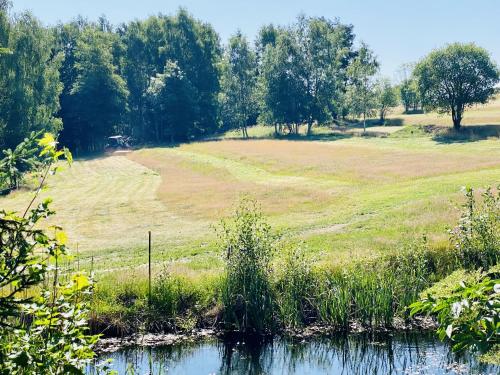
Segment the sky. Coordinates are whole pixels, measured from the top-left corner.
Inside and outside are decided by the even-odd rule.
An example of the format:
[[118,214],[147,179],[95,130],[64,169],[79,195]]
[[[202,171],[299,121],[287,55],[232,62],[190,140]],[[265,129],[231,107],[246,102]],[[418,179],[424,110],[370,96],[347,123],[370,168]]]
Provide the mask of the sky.
[[285,25],[292,23],[299,13],[310,16],[323,16],[329,18],[339,18],[342,23],[353,24],[357,40],[366,42],[376,54],[381,65],[381,74],[396,81],[400,76],[399,72],[402,64],[417,61],[433,49],[455,42],[473,42],[489,51],[493,59],[500,65],[500,1],[496,0],[310,0],[303,1],[291,0],[187,0],[183,1],[161,0],[13,0],[13,12],[19,12],[30,9],[45,25],[53,25],[60,21],[67,21],[79,15],[95,20],[103,13],[114,25],[135,19],[142,19],[159,13],[172,14],[180,7],[184,7],[195,17],[211,24],[219,34],[223,44],[238,28],[253,41],[261,25],[271,23]]

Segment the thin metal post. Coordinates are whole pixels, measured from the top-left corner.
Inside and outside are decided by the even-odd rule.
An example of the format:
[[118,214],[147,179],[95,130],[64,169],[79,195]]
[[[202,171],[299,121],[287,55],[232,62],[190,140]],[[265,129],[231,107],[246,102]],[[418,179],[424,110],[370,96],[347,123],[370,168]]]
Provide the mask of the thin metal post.
[[149,276],[148,283],[148,301],[150,306],[151,304],[151,231],[149,231],[148,234],[148,258],[149,256],[148,263],[148,278]]

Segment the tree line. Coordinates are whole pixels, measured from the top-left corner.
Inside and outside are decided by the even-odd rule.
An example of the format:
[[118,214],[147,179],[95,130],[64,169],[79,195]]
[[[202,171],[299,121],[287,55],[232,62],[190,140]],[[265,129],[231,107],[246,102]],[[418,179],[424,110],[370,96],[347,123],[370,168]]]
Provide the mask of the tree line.
[[[183,8],[174,15],[159,15],[114,26],[103,16],[95,23],[80,17],[69,22],[45,28],[30,12],[10,16],[8,0],[0,0],[0,147],[13,148],[33,131],[49,131],[60,135],[59,140],[77,153],[97,151],[103,148],[107,137],[116,133],[130,135],[140,142],[180,142],[230,129],[241,129],[243,136],[248,137],[247,126],[259,123],[274,126],[276,133],[298,133],[301,126],[306,126],[309,134],[316,125],[335,122],[342,123],[348,118],[365,119],[377,115],[383,123],[387,112],[401,101],[408,112],[429,104],[429,108],[441,105],[414,72],[425,73],[423,69],[416,69],[395,88],[388,79],[378,78],[379,63],[367,44],[356,42],[353,26],[325,18],[300,16],[289,26],[263,25],[253,44],[238,30],[223,47],[219,36],[212,26],[194,18]],[[453,110],[463,112],[464,102]]]

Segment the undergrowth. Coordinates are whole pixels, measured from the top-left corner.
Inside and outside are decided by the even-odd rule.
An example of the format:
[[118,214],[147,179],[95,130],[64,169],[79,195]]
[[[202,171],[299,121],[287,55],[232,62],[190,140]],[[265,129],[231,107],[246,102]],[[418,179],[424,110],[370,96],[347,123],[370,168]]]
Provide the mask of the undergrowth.
[[148,300],[147,281],[145,277],[118,284],[113,277],[101,281],[96,289],[93,325],[101,332],[124,334],[139,330],[156,331],[183,331],[204,327],[247,333],[270,334],[280,331],[297,330],[310,325],[318,325],[337,330],[349,330],[355,325],[373,329],[393,327],[395,316],[406,321],[410,319],[407,307],[418,299],[421,292],[459,268],[480,266],[485,269],[497,263],[498,251],[498,199],[491,190],[487,190],[479,203],[471,190],[467,190],[462,218],[458,226],[450,232],[451,246],[431,247],[425,237],[419,240],[410,240],[387,254],[376,258],[352,260],[348,263],[320,267],[309,255],[303,245],[288,243],[275,234],[264,218],[255,202],[244,200],[231,219],[223,221],[220,227],[220,255],[226,266],[222,275],[214,275],[195,280],[163,271],[154,279],[150,304]]

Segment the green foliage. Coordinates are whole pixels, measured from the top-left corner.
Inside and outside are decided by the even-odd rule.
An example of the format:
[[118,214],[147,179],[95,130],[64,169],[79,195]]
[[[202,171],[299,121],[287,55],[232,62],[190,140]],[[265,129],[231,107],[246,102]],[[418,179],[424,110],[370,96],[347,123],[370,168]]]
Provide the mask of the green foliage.
[[284,254],[274,268],[274,282],[276,293],[276,304],[279,309],[279,314],[282,325],[287,328],[299,328],[309,323],[314,316],[312,300],[315,282],[310,260],[306,256],[305,250],[299,246],[289,246],[284,249]]
[[29,136],[22,141],[14,150],[8,149],[3,151],[5,157],[0,162],[0,185],[5,184],[10,189],[18,188],[24,176],[29,173],[36,172],[40,172],[44,179],[52,163],[56,161],[59,157],[64,155],[71,164],[72,157],[68,149],[64,148],[58,151],[55,148],[57,143],[50,133],[45,133],[41,139],[36,139],[42,134],[33,132]]
[[2,0],[0,2],[0,60],[2,55],[9,54],[12,52],[6,47],[8,44],[8,39],[9,27],[7,15],[7,11],[9,7],[9,2]]
[[490,187],[483,192],[481,201],[477,201],[472,188],[468,187],[465,190],[466,201],[463,205],[462,214],[459,223],[450,233],[452,241],[457,252],[463,267],[470,269],[476,269],[480,268],[487,269],[492,266],[498,264],[500,256],[500,190],[497,188],[495,193]]
[[29,13],[24,13],[11,20],[5,16],[5,12],[0,11],[0,45],[9,49],[11,53],[2,55],[0,59],[0,148],[13,148],[33,131],[43,131],[58,132],[62,126],[61,120],[54,116],[59,109],[58,98],[62,88],[59,78],[59,68],[61,64],[62,55],[52,52],[53,39],[49,30],[45,28]]
[[211,26],[196,20],[182,8],[175,16],[159,16],[151,17],[144,21],[135,21],[125,25],[119,37],[125,48],[116,56],[124,60],[123,74],[130,92],[129,102],[131,129],[125,129],[142,140],[159,142],[176,141],[184,141],[193,137],[213,133],[217,128],[218,103],[221,51],[219,38]]
[[[47,231],[40,229],[41,221],[54,213],[49,207],[50,200],[45,200],[32,210],[33,199],[22,216],[12,212],[0,211],[0,374],[83,374],[86,366],[95,356],[92,347],[98,338],[88,334],[87,318],[88,308],[84,296],[91,291],[92,283],[84,274],[74,275],[68,283],[62,283],[59,276],[60,270],[58,262],[66,252],[66,236],[58,226],[50,227],[54,235],[49,235]],[[40,155],[47,164],[46,176],[49,171],[55,172],[51,165],[64,155],[71,162],[71,155],[66,151],[56,149],[57,143],[52,135],[46,134],[38,142],[41,149]],[[54,272],[50,286],[46,282],[50,272]],[[52,261],[56,266],[49,265]]]
[[85,367],[93,360],[95,354],[92,348],[99,337],[87,334],[88,328],[86,324],[88,313],[88,306],[84,301],[85,296],[91,292],[91,282],[83,275],[75,275],[69,283],[65,285],[55,283],[50,291],[46,290],[41,292],[39,297],[33,298],[31,302],[20,305],[22,314],[32,319],[31,323],[26,323],[15,329],[9,330],[2,329],[2,336],[0,352],[1,363],[0,368],[0,373],[4,374],[84,374]]
[[187,140],[192,136],[196,128],[196,119],[198,112],[198,108],[196,107],[195,90],[183,72],[175,62],[167,61],[163,74],[158,74],[150,80],[150,84],[146,92],[147,107],[146,111],[151,124],[154,128],[155,138],[157,142],[168,140],[172,142],[175,140]]
[[465,349],[485,353],[500,342],[500,280],[497,273],[490,275],[484,273],[480,281],[472,283],[461,282],[448,297],[435,297],[430,294],[425,298],[409,306],[413,315],[425,313],[435,315],[439,323],[438,334],[441,340],[448,339],[452,342],[454,351],[461,351]]
[[0,186],[5,185],[10,189],[18,188],[25,174],[36,170],[41,167],[42,162],[39,157],[39,149],[37,146],[37,137],[41,134],[32,132],[30,136],[26,138],[12,150],[11,149],[3,150],[5,157],[0,162]]
[[482,201],[478,203],[472,188],[465,188],[466,202],[458,225],[451,233],[451,238],[461,266],[465,267],[468,271],[457,271],[441,282],[426,291],[426,296],[409,306],[413,315],[426,313],[431,315],[435,315],[439,323],[438,334],[441,340],[448,338],[452,342],[454,350],[459,351],[467,349],[484,353],[499,344],[500,329],[500,268],[498,264],[500,248],[499,193],[494,194],[490,187],[482,195]]
[[250,47],[246,38],[238,31],[234,36],[230,38],[229,43],[224,55],[221,82],[221,90],[220,97],[222,121],[226,129],[235,128],[241,129],[243,136],[248,139],[247,126],[251,119],[256,119],[257,108],[256,93],[257,67],[257,62],[255,54]]
[[354,62],[353,58],[354,54],[352,45],[354,38],[353,30],[351,25],[344,25],[337,21],[331,21],[322,17],[314,17],[308,18],[300,16],[297,23],[296,30],[297,39],[302,60],[300,64],[301,76],[304,81],[304,89],[306,93],[305,113],[304,118],[308,125],[308,130],[307,134],[311,134],[311,130],[314,123],[325,124],[337,115],[335,107],[335,102],[343,93],[348,74],[348,67]]
[[278,134],[280,125],[285,125],[290,133],[297,133],[301,123],[307,123],[309,135],[313,125],[325,123],[338,116],[343,109],[338,105],[344,94],[348,79],[348,71],[356,54],[361,52],[353,50],[354,36],[351,25],[346,25],[320,17],[314,18],[299,17],[296,23],[288,28],[263,27],[257,45],[257,51],[260,58],[259,95],[261,102],[261,121],[275,125],[275,132]]
[[372,51],[363,43],[352,63],[348,69],[348,75],[350,83],[346,95],[346,103],[349,113],[355,116],[362,117],[364,130],[366,131],[366,118],[374,113],[377,106],[377,102],[375,92],[375,84],[373,78],[378,69],[378,63]]
[[377,82],[375,88],[375,92],[377,104],[377,108],[379,113],[380,121],[385,124],[385,118],[390,109],[398,105],[398,98],[396,90],[391,84],[388,79],[382,79]]
[[112,52],[113,36],[108,33],[87,26],[77,37],[74,54],[74,68],[76,75],[70,93],[70,99],[72,114],[77,121],[65,121],[65,129],[71,133],[75,139],[88,151],[93,151],[101,149],[106,137],[112,135],[116,129],[120,128],[125,120],[128,109],[127,103],[128,91],[125,82],[118,73]]
[[275,249],[276,237],[272,235],[270,226],[265,222],[260,211],[254,202],[245,199],[236,210],[232,220],[223,221],[220,233],[222,247],[226,265],[221,298],[223,306],[223,322],[226,329],[236,329],[245,333],[262,333],[274,329],[274,300],[271,276],[271,258]]
[[429,109],[436,109],[445,113],[451,113],[455,129],[460,128],[464,112],[467,108],[479,103],[486,103],[494,93],[494,89],[500,78],[498,68],[491,59],[487,51],[473,44],[464,44],[456,43],[434,51],[417,64],[414,73],[417,80],[421,99],[424,106]]
[[399,89],[399,93],[401,101],[405,108],[405,112],[407,113],[411,110],[416,111],[420,104],[420,92],[419,94],[417,83],[415,78],[407,78],[400,84]]
[[9,319],[20,315],[20,305],[30,302],[30,298],[20,298],[27,290],[39,284],[43,279],[46,272],[46,265],[35,255],[40,247],[44,247],[48,253],[44,256],[54,256],[56,252],[61,252],[61,248],[55,238],[50,237],[40,230],[32,228],[32,224],[37,224],[41,219],[54,214],[48,207],[50,201],[44,201],[26,217],[20,217],[4,211],[0,211],[0,225],[1,231],[0,252],[0,289],[3,293],[0,297],[0,325],[9,325]]
[[300,69],[303,61],[296,38],[291,30],[280,29],[275,46],[267,45],[262,61],[261,72],[259,79],[260,93],[262,104],[262,110],[261,119],[275,125],[275,133],[279,133],[276,125],[283,124],[287,126],[289,133],[294,132],[298,134],[298,130],[300,125],[305,119],[306,92],[304,89]]

